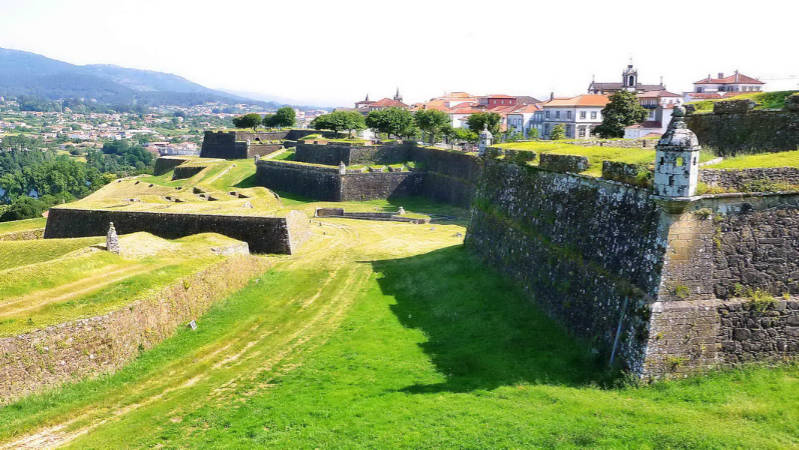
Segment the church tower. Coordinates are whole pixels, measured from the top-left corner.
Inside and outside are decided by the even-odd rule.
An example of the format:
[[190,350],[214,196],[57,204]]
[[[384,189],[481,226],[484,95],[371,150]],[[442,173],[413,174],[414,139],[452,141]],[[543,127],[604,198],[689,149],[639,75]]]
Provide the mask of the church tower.
[[623,72],[623,76],[622,87],[626,90],[635,92],[637,89],[636,87],[638,83],[638,75],[637,68],[636,70],[631,62]]
[[401,102],[403,101],[402,95],[401,97],[398,86],[394,97],[393,99],[396,101]]

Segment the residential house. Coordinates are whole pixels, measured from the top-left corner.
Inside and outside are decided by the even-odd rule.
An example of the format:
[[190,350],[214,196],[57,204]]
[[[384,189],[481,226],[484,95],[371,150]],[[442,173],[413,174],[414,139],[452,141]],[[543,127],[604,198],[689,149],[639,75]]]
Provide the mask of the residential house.
[[542,104],[543,114],[541,137],[546,138],[550,136],[552,128],[558,123],[564,126],[566,138],[575,139],[586,139],[592,136],[595,127],[602,123],[602,110],[609,101],[608,96],[599,94],[586,94],[568,98],[554,98]]
[[716,99],[729,97],[749,92],[759,92],[763,90],[765,83],[755,78],[750,77],[740,73],[737,69],[733,74],[725,77],[723,73],[718,73],[716,78],[712,78],[710,74],[705,78],[694,83],[694,88],[693,92],[684,92],[684,98],[686,102],[695,100]]

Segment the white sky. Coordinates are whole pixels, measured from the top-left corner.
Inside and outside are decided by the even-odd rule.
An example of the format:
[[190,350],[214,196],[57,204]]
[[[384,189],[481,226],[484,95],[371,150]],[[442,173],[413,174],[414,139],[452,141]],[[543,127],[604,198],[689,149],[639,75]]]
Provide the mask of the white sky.
[[[583,94],[594,73],[598,81],[620,81],[622,69],[632,56],[643,83],[657,83],[661,74],[670,91],[681,92],[709,73],[740,71],[762,79],[799,77],[799,21],[799,0],[726,1],[682,0],[641,1],[637,0],[471,1],[410,0],[386,2],[375,0],[236,1],[0,0],[0,47],[25,50],[77,64],[104,63],[174,73],[209,87],[256,92],[297,99],[307,103],[349,105],[369,93],[372,99],[392,96],[398,85],[406,102],[423,101],[447,91],[461,90],[476,94],[499,93],[545,97],[552,91],[559,96]],[[799,79],[766,82],[769,90],[799,88]]]

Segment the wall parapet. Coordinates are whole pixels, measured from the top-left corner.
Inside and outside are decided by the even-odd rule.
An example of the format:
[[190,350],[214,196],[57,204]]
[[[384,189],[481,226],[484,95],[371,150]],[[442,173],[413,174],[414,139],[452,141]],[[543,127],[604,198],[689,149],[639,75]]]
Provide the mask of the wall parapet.
[[645,188],[570,173],[564,174],[487,159],[478,187],[465,244],[488,262],[517,280],[540,307],[576,335],[588,339],[601,353],[610,353],[619,323],[621,328],[617,353],[627,368],[644,379],[674,377],[750,361],[796,358],[799,354],[799,276],[799,192],[721,194],[679,198],[660,197]]
[[120,211],[65,208],[50,208],[44,238],[64,238],[98,236],[105,235],[109,222],[113,222],[119,234],[127,234],[141,231],[145,231],[167,239],[172,239],[207,232],[219,233],[229,237],[247,242],[252,252],[263,253],[293,254],[308,235],[309,228],[307,217],[299,211],[291,211],[284,217],[241,216],[225,215],[169,213],[145,211]]

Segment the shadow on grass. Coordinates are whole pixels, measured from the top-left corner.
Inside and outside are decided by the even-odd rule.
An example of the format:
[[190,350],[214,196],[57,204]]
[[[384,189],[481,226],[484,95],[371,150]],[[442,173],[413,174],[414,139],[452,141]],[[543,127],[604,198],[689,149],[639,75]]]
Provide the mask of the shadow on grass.
[[240,181],[240,182],[234,185],[234,187],[239,188],[251,188],[256,186],[256,174],[253,173]]
[[413,257],[373,262],[374,270],[382,275],[379,281],[382,293],[394,296],[397,304],[390,306],[403,325],[423,331],[428,340],[421,345],[441,374],[446,375],[446,382],[430,385],[415,385],[404,388],[404,392],[423,393],[447,391],[464,392],[482,389],[486,390],[519,383],[541,383],[576,386],[598,381],[607,373],[589,353],[587,348],[566,334],[565,330],[552,321],[523,295],[520,289],[468,253],[463,246],[456,246]]

